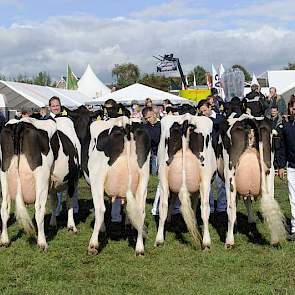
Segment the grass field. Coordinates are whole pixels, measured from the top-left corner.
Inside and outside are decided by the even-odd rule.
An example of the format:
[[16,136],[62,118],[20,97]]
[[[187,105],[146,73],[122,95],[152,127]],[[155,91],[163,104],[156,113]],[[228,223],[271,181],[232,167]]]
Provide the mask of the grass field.
[[[78,222],[79,235],[71,235],[65,227],[65,223],[60,220],[60,225],[57,232],[47,231],[49,251],[44,253],[37,249],[36,244],[20,231],[20,227],[13,221],[9,228],[9,235],[12,241],[9,247],[0,249],[0,294],[164,294],[295,294],[295,242],[285,242],[279,250],[272,248],[269,244],[269,236],[259,214],[255,215],[257,232],[253,236],[249,235],[243,202],[239,202],[238,231],[235,236],[237,245],[231,250],[225,250],[217,230],[210,224],[210,231],[213,244],[210,252],[204,252],[198,249],[194,249],[191,244],[189,234],[183,233],[183,239],[176,239],[174,232],[167,232],[165,245],[157,249],[153,245],[156,233],[156,225],[150,213],[151,206],[157,180],[151,177],[149,188],[149,193],[146,207],[147,211],[148,237],[146,241],[144,257],[135,257],[134,250],[129,244],[127,240],[115,241],[108,241],[98,256],[89,256],[86,251],[91,234],[94,216],[91,210],[92,202],[89,188],[82,180],[80,184],[80,209],[83,215]],[[290,214],[286,182],[276,180],[276,196],[287,218]],[[46,227],[48,230],[49,214],[46,218]],[[258,203],[254,203],[255,214],[258,208]]]

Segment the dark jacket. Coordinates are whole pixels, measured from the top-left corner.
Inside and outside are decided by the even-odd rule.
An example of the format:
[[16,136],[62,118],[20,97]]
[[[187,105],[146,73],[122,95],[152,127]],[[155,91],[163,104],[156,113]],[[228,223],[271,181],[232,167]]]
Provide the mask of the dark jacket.
[[278,147],[275,147],[276,157],[278,168],[284,168],[288,162],[288,167],[293,168],[295,168],[295,123],[294,118],[291,119],[289,119],[289,121],[284,123],[281,134],[281,138],[280,143]]
[[251,115],[255,117],[259,117],[264,115],[263,104],[263,97],[264,97],[261,93],[254,91],[249,92],[243,100],[243,104],[244,110],[250,109],[251,111]]
[[152,125],[153,124],[147,123],[146,122],[145,127],[149,134],[151,139],[151,150],[152,154],[157,155],[159,142],[160,142],[161,130],[161,124],[159,120],[156,124]]
[[274,106],[277,106],[279,111],[280,115],[285,115],[287,112],[286,104],[284,100],[281,96],[278,95],[273,97],[269,100],[266,99],[265,102],[265,116],[269,116],[271,112],[271,108]]

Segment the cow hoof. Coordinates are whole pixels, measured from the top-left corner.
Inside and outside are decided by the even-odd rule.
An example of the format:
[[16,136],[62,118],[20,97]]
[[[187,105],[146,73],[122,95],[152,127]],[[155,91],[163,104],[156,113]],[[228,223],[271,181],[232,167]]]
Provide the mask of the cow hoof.
[[144,250],[136,250],[135,253],[136,257],[144,257]]
[[88,253],[89,255],[93,255],[93,256],[98,254],[98,246],[94,245],[89,245],[88,248]]
[[71,226],[67,228],[69,233],[70,232],[73,234],[78,234],[78,231],[76,227]]
[[0,246],[2,247],[6,247],[6,248],[10,245],[10,241],[0,241]]
[[154,245],[156,247],[163,246],[164,245],[164,241],[156,241]]
[[234,244],[232,244],[226,243],[225,245],[225,249],[230,250],[234,248]]
[[204,245],[203,244],[202,249],[204,252],[209,252],[211,250],[211,246],[209,245]]
[[43,251],[45,254],[48,250],[48,245],[46,244],[38,244],[39,249]]
[[272,247],[276,249],[281,249],[282,248],[280,243],[278,242],[273,242],[275,243],[271,243]]

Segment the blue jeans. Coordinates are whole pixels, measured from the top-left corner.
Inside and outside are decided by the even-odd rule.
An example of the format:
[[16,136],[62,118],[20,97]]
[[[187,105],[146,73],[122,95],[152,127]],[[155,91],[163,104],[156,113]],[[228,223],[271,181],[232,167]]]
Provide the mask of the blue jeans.
[[[225,185],[222,179],[216,174],[215,181],[217,188],[217,201],[216,212],[226,212],[227,210],[227,200],[226,196]],[[210,206],[210,213],[213,213],[215,208],[214,207],[214,196],[212,190],[210,190],[209,200]]]
[[157,155],[152,153],[151,152],[150,163],[150,172],[153,176],[157,175],[158,170],[158,166]]

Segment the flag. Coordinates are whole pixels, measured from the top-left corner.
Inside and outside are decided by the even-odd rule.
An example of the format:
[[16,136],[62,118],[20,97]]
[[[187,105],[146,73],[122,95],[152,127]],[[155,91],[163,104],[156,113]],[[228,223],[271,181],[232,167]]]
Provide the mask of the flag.
[[77,81],[78,83],[78,78],[76,76],[72,71],[69,65],[67,67],[67,72],[66,85],[66,89],[71,90],[77,90],[78,86]]
[[219,71],[219,77],[221,80],[223,73],[224,75],[225,70],[222,64],[220,64]]
[[211,89],[212,87],[212,77],[210,73],[208,71],[206,74],[206,79],[208,88]]
[[213,88],[217,88],[220,87],[219,80],[219,76],[216,69],[214,65],[212,63],[212,86]]
[[194,71],[193,77],[194,81],[193,79],[193,86],[196,87],[197,86],[196,81],[195,73]]
[[221,86],[223,84],[222,81],[222,77],[225,72],[225,70],[222,64],[220,64],[219,69],[219,88],[220,86],[219,92],[220,97],[224,100],[225,98],[225,94],[223,88]]
[[255,85],[259,85],[259,83],[254,73],[255,72],[253,72],[251,84],[250,83],[251,86],[255,84]]
[[185,81],[188,88],[188,78],[186,74],[185,79]]

